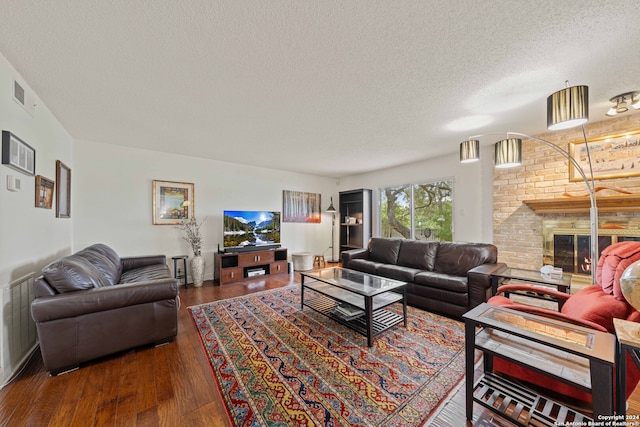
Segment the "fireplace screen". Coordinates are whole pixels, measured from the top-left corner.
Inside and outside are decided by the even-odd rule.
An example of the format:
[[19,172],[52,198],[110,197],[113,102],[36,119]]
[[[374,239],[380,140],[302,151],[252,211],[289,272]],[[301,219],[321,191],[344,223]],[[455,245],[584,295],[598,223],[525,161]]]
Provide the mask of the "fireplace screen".
[[[544,258],[544,263],[562,268],[563,272],[585,275],[590,275],[592,270],[598,264],[590,259],[590,233],[588,221],[570,221],[548,220],[543,222]],[[637,224],[631,224],[631,219],[624,222],[608,223],[601,224],[598,233],[598,248],[599,254],[607,247],[614,243],[624,241],[640,241],[640,229]]]
[[[553,266],[562,268],[564,272],[589,275],[591,274],[592,265],[592,261],[590,257],[590,244],[591,240],[590,235],[564,234],[554,234],[553,239]],[[598,235],[598,245],[599,255],[608,246],[612,244],[613,237]],[[617,241],[630,238],[624,237],[622,239],[618,238]],[[634,240],[639,238],[633,237]]]

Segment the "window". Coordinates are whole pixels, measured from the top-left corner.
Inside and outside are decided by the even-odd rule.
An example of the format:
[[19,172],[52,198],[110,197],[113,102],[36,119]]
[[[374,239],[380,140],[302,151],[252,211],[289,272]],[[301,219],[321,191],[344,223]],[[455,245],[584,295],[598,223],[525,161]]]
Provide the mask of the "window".
[[385,188],[380,190],[380,226],[381,237],[391,237],[422,240],[429,240],[452,241],[452,200],[453,180],[444,180],[418,184],[410,184],[394,187]]

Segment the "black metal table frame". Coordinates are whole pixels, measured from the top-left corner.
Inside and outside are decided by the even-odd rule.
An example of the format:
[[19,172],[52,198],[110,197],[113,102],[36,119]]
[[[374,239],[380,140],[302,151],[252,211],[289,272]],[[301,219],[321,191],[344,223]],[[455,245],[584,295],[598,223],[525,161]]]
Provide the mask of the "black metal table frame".
[[[373,346],[373,338],[383,332],[374,333],[374,314],[380,312],[386,307],[398,301],[395,301],[387,305],[381,306],[373,311],[373,301],[374,297],[381,294],[373,295],[363,295],[354,290],[350,290],[336,286],[336,288],[342,289],[364,298],[364,317],[366,321],[364,334],[359,328],[355,327],[353,321],[346,321],[336,316],[331,316],[325,311],[316,309],[316,308],[307,304],[308,307],[356,331],[361,333],[367,337],[368,348]],[[402,294],[403,315],[401,320],[404,324],[405,329],[407,326],[407,313],[406,290],[407,283],[394,289],[391,289],[383,293],[401,290]],[[301,273],[301,310],[303,310],[305,305],[304,301],[305,283],[305,273]],[[346,302],[335,296],[312,288],[308,289],[321,294],[332,300],[342,302]],[[392,324],[385,324],[384,331],[400,323],[399,321]],[[324,283],[334,286],[331,282],[321,281]],[[317,278],[311,277],[315,281],[319,281]]]
[[[614,326],[617,334],[616,345],[616,414],[623,417],[626,421],[626,390],[627,358],[626,356],[628,353],[635,366],[640,369],[640,338],[637,337],[640,330],[640,325],[634,322],[631,322],[620,319],[614,319]],[[623,327],[625,323],[631,325],[633,329],[625,332],[625,328]],[[632,341],[627,341],[629,338],[628,334],[632,334]]]
[[[529,340],[534,343],[588,358],[590,362],[591,388],[594,419],[598,419],[599,415],[609,416],[613,414],[614,407],[613,396],[614,387],[613,382],[614,375],[613,370],[615,362],[612,355],[610,363],[599,359],[592,354],[587,354],[579,350],[577,346],[565,345],[557,340],[549,339],[521,329],[516,326],[504,324],[500,325],[494,321],[484,321],[477,316],[490,308],[495,308],[504,311],[522,315],[522,312],[511,310],[501,307],[493,307],[489,304],[483,303],[465,314],[463,318],[465,323],[465,352],[466,374],[466,399],[465,406],[467,420],[471,421],[473,416],[474,390],[476,383],[474,379],[476,338],[478,326],[503,331]],[[484,366],[485,372],[492,371],[493,367],[493,355],[485,349],[479,348],[484,354]],[[535,318],[549,322],[549,318],[526,313],[528,317]],[[596,336],[610,336],[614,339],[610,334],[593,330]],[[574,325],[556,320],[552,320],[553,323],[575,327]],[[514,361],[515,363],[533,368],[523,362]],[[544,373],[540,375],[549,375]]]

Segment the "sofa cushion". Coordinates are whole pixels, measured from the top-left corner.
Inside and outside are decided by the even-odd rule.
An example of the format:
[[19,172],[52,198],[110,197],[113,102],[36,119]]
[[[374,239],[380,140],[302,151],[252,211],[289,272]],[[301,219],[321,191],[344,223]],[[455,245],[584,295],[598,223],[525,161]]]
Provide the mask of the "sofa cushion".
[[396,264],[398,257],[400,247],[402,240],[400,239],[376,238],[371,238],[369,244],[369,260],[385,264]]
[[360,271],[366,273],[375,275],[377,268],[383,265],[383,264],[364,259],[354,259],[349,262],[349,269]]
[[422,270],[428,270],[432,271],[434,269],[437,251],[439,242],[430,241],[408,240],[402,240],[398,256],[397,265],[415,268]]
[[103,274],[84,257],[75,254],[70,256],[63,258],[48,265],[43,269],[43,275],[47,281],[57,292],[62,293],[101,287],[110,285],[109,282]]
[[166,264],[156,264],[132,269],[123,273],[120,279],[121,284],[153,280],[158,279],[163,279],[171,277],[170,270]]
[[117,270],[117,274],[118,278],[122,273],[122,265],[121,260],[118,254],[110,247],[101,243],[93,244],[85,249],[90,250],[100,253],[106,257],[116,266]]
[[452,275],[433,272],[424,271],[416,274],[413,281],[417,284],[442,289],[453,292],[465,293],[469,292],[467,284],[468,282],[466,277]]
[[384,264],[379,266],[376,270],[377,275],[396,280],[408,282],[413,282],[414,276],[422,270],[401,266]]
[[76,254],[74,255],[84,258],[100,271],[105,277],[111,286],[118,283],[120,278],[119,269],[107,256],[98,251],[94,250],[90,247],[84,249]]
[[496,263],[497,259],[497,249],[494,245],[479,243],[447,242],[440,242],[437,252],[435,267],[435,271],[460,276],[466,276],[469,270],[479,265],[486,263]]

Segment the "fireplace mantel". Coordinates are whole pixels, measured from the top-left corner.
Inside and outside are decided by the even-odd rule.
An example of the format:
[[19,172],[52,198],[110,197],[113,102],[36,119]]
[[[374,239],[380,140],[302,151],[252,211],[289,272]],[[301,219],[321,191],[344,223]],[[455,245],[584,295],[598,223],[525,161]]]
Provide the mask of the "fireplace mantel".
[[[589,213],[591,204],[589,196],[578,196],[576,197],[561,197],[549,199],[532,199],[522,201],[538,214],[573,213]],[[640,194],[623,194],[625,195],[603,196],[600,195],[596,196],[596,201],[599,212],[640,212]]]

